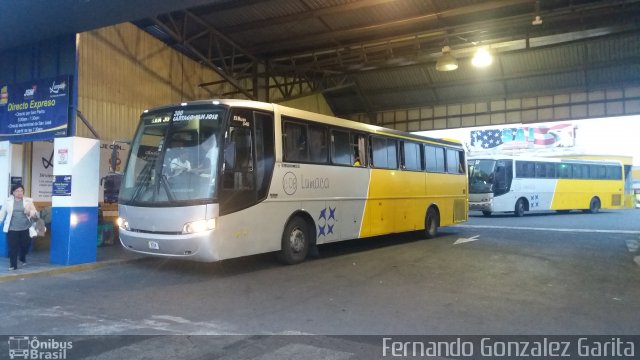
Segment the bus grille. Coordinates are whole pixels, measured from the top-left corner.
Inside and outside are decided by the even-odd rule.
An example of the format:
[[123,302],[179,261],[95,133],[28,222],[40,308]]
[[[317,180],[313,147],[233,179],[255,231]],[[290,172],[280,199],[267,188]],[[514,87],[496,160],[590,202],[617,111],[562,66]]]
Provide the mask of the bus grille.
[[612,206],[621,206],[622,203],[621,196],[620,194],[614,194],[613,193],[611,203],[612,201]]
[[454,222],[462,222],[466,220],[466,207],[467,209],[466,201],[463,199],[456,199],[458,200],[454,200],[454,208],[453,210]]
[[177,231],[153,231],[137,229],[132,229],[129,231],[140,233],[150,234],[167,235],[181,235],[184,234],[180,231],[176,232]]

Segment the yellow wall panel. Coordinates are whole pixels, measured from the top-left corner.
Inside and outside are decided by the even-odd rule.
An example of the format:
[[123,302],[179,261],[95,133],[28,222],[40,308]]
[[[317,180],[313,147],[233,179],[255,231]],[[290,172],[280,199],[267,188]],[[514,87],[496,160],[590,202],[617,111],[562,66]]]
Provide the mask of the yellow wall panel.
[[277,103],[281,105],[299,109],[322,114],[330,116],[334,116],[334,114],[323,95],[319,94],[315,94],[313,95],[307,96],[289,100],[281,101]]
[[[78,107],[103,140],[130,139],[133,135],[140,115],[144,109],[165,104],[185,101],[212,98],[212,93],[210,89],[199,87],[200,83],[221,80],[220,76],[212,70],[203,66],[175,51],[129,22],[80,34],[79,44],[78,97]],[[76,131],[78,136],[93,137],[87,127],[78,118]]]

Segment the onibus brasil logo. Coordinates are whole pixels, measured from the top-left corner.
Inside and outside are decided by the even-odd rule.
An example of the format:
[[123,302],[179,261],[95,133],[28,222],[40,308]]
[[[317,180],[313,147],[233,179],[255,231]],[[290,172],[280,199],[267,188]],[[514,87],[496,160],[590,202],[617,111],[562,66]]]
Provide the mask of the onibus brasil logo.
[[72,349],[73,345],[71,341],[59,341],[50,338],[44,339],[39,339],[35,336],[31,337],[27,336],[10,336],[8,341],[9,349],[9,359],[67,359],[67,351]]

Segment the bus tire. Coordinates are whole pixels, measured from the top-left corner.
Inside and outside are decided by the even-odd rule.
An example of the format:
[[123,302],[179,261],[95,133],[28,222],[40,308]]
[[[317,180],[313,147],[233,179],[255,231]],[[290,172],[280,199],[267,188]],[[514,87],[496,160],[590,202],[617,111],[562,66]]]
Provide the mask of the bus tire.
[[289,221],[285,227],[282,237],[281,248],[280,252],[278,254],[278,260],[285,264],[290,265],[299,263],[305,260],[309,251],[311,240],[311,238],[307,222],[299,216],[296,216]]
[[492,212],[490,211],[482,211],[483,216],[488,217],[490,217],[492,214]]
[[601,207],[601,203],[598,197],[593,197],[590,202],[589,209],[584,211],[593,214],[598,213]]
[[432,207],[428,209],[425,220],[425,235],[427,239],[433,238],[437,235],[439,224],[439,216],[437,211]]
[[521,199],[518,199],[515,205],[514,211],[514,215],[517,217],[521,217],[524,215],[526,207],[525,201],[523,198],[519,198]]
[[565,209],[563,210],[556,210],[557,213],[562,214],[566,214],[570,212],[572,210]]

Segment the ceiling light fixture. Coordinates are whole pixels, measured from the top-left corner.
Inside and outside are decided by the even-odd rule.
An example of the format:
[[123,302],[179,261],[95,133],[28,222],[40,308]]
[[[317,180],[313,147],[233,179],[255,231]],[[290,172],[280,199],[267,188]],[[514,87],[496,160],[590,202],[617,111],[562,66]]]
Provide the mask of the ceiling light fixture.
[[492,64],[493,60],[493,58],[491,54],[484,48],[479,48],[475,53],[472,58],[471,60],[471,64],[475,67],[482,68],[487,67]]
[[538,15],[537,14],[532,22],[532,25],[542,25],[543,22],[540,16]]
[[438,60],[436,64],[436,71],[452,71],[458,69],[458,63],[455,57],[451,54],[451,50],[449,46],[444,46],[442,50],[442,56]]
[[539,15],[540,7],[540,1],[538,0],[535,3],[535,16],[532,22],[532,25],[536,26],[538,25],[542,25],[543,22],[541,16]]

